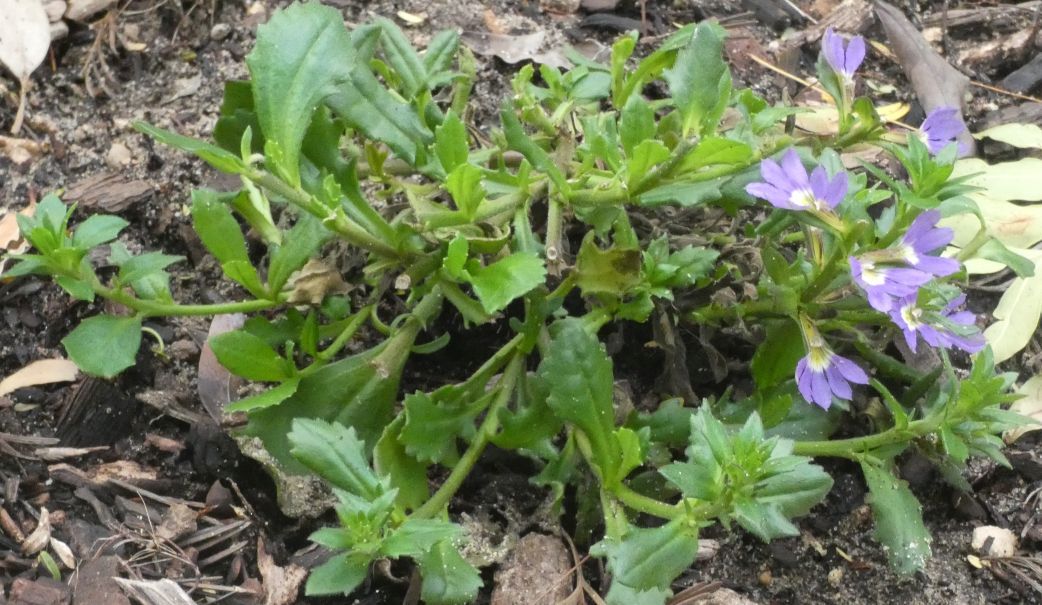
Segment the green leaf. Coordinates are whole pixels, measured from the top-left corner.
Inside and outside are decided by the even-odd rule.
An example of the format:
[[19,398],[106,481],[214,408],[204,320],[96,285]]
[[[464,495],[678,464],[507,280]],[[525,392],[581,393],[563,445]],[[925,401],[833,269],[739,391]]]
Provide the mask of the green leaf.
[[546,151],[540,147],[526,134],[520,121],[511,107],[505,105],[500,112],[500,118],[503,125],[505,137],[509,148],[522,154],[534,168],[546,174],[554,184],[558,191],[566,194],[571,190],[563,173]]
[[923,523],[920,504],[905,481],[898,479],[891,470],[864,458],[860,464],[871,495],[870,502],[876,526],[875,536],[882,544],[892,567],[900,573],[909,574],[922,569],[931,554],[931,538]]
[[449,386],[438,390],[431,394],[418,392],[406,397],[404,401],[406,421],[400,439],[409,454],[421,461],[454,463],[457,458],[456,439],[472,437],[474,430],[474,417],[486,407],[491,394],[473,401],[469,392],[454,386]]
[[384,539],[381,552],[385,557],[396,558],[404,556],[417,557],[424,555],[434,547],[436,543],[441,542],[451,543],[461,532],[461,528],[457,525],[447,521],[438,519],[424,519],[408,518],[400,526]]
[[292,430],[288,435],[292,455],[313,472],[335,487],[366,500],[374,500],[385,493],[385,487],[370,466],[366,454],[366,445],[358,438],[354,428],[345,428],[342,424],[315,419],[298,418],[292,422]]
[[673,67],[663,74],[681,116],[683,133],[687,136],[692,133],[707,135],[714,131],[730,99],[731,75],[723,56],[723,29],[710,21],[702,21],[696,27],[688,42],[678,54]]
[[421,597],[424,602],[433,605],[461,605],[472,602],[483,584],[478,571],[460,556],[459,552],[447,541],[440,541],[427,552],[420,555],[417,559],[422,579]]
[[62,275],[54,278],[56,283],[74,298],[90,302],[94,300],[95,294],[91,283],[86,280],[77,279],[67,276]]
[[630,528],[621,541],[607,540],[593,547],[597,555],[607,557],[609,570],[613,575],[613,583],[618,583],[639,591],[656,590],[668,591],[673,581],[693,563],[698,550],[698,527],[681,517],[655,528]]
[[1021,255],[1014,252],[997,239],[991,238],[982,245],[975,253],[975,257],[991,260],[1002,263],[1014,271],[1017,276],[1024,278],[1033,277],[1035,273],[1036,269],[1035,263]]
[[370,559],[349,553],[335,555],[326,562],[312,570],[308,578],[305,589],[306,596],[318,596],[340,594],[347,595],[356,589],[365,579],[368,573]]
[[766,338],[757,348],[752,358],[750,370],[758,388],[765,389],[793,378],[798,361],[805,353],[801,332],[795,321],[784,319],[766,323]]
[[118,235],[129,223],[120,217],[109,215],[93,215],[80,224],[75,230],[72,242],[73,246],[82,250],[87,250],[115,239]]
[[534,253],[517,252],[484,267],[476,266],[468,267],[471,283],[486,312],[494,313],[503,309],[512,301],[544,283],[546,275],[546,270],[543,260]]
[[636,187],[655,166],[669,159],[671,152],[664,144],[654,139],[649,139],[643,141],[634,148],[626,164],[627,186],[632,189]]
[[812,507],[820,503],[831,489],[833,481],[829,474],[820,467],[812,463],[810,458],[788,455],[784,452],[791,451],[791,441],[782,446],[778,445],[770,458],[763,466],[763,474],[755,487],[755,497],[758,502],[775,507],[788,518],[806,515]]
[[133,283],[151,274],[161,272],[170,265],[185,259],[181,256],[168,255],[157,252],[150,252],[133,256],[123,262],[119,263],[119,279],[124,283]]
[[443,30],[434,36],[429,43],[422,57],[428,80],[426,85],[433,86],[439,73],[450,69],[452,61],[459,47],[459,34],[453,30]]
[[294,394],[299,384],[299,378],[293,378],[283,382],[280,384],[261,393],[238,400],[225,407],[226,412],[247,412],[273,406],[278,404]]
[[446,174],[452,174],[457,167],[467,163],[469,155],[469,143],[466,128],[455,112],[449,111],[441,125],[435,132],[435,152]]
[[197,189],[192,191],[192,205],[191,212],[193,220],[193,226],[203,243],[220,263],[227,263],[233,261],[249,261],[245,239],[239,225],[228,206],[222,201],[219,192],[207,189]]
[[721,184],[720,180],[711,180],[691,183],[670,183],[655,188],[641,194],[637,199],[638,204],[645,207],[654,207],[666,204],[676,204],[682,207],[690,207],[717,201],[723,197],[720,188]]
[[408,351],[411,340],[381,356],[382,352],[388,349],[386,341],[377,347],[330,364],[309,375],[302,378],[296,392],[280,404],[250,412],[246,433],[261,438],[266,449],[291,472],[303,473],[306,469],[291,456],[286,435],[290,432],[293,420],[299,418],[322,419],[354,428],[361,439],[371,448],[391,421],[402,369],[406,357],[395,351]]
[[402,159],[416,167],[425,161],[423,150],[433,137],[413,108],[389,93],[366,66],[357,64],[351,69],[349,79],[340,86],[337,92],[326,100],[327,105],[353,127],[370,138],[385,143]]
[[732,514],[739,525],[765,542],[782,537],[799,535],[799,531],[778,508],[750,499],[740,499],[734,505]]
[[232,373],[249,380],[267,382],[279,382],[293,377],[292,364],[281,356],[266,342],[261,338],[243,330],[236,330],[217,335],[208,341],[219,362]]
[[733,165],[747,163],[753,156],[753,149],[748,145],[742,142],[719,137],[707,137],[701,140],[698,144],[683,160],[679,172],[693,171],[706,166],[719,165]]
[[635,148],[643,142],[655,138],[655,114],[650,104],[642,96],[631,96],[627,102],[621,113],[619,128],[619,134],[626,157],[632,157]]
[[398,415],[384,430],[373,451],[373,465],[378,474],[389,478],[391,487],[397,490],[396,503],[405,510],[414,510],[422,505],[429,497],[428,477],[426,473],[428,465],[409,455],[400,440],[401,432],[405,420],[404,415]]
[[239,156],[215,145],[191,138],[153,126],[144,122],[134,122],[134,128],[141,132],[166,145],[190,152],[220,171],[231,174],[241,174],[246,172],[247,168]]
[[402,32],[392,21],[382,17],[377,19],[373,22],[381,29],[381,43],[384,57],[393,69],[396,76],[401,80],[403,96],[407,99],[412,99],[426,85],[427,71],[417,52],[405,37]]
[[106,315],[99,315],[87,319],[61,341],[70,357],[79,368],[88,374],[105,378],[111,378],[134,364],[141,340],[141,330],[142,322],[140,317],[121,317]]
[[319,220],[308,214],[301,214],[293,227],[286,235],[281,246],[277,247],[272,254],[268,274],[268,280],[269,288],[273,295],[281,290],[293,272],[301,268],[311,257],[315,255],[329,237],[330,233]]
[[340,12],[317,2],[294,3],[274,13],[268,22],[258,28],[255,46],[246,59],[251,76],[256,113],[266,139],[277,144],[282,154],[281,169],[293,186],[300,183],[299,160],[301,144],[313,114],[323,99],[336,92],[338,85],[347,80],[354,61],[354,50]]
[[598,339],[585,331],[582,320],[566,319],[555,322],[552,327],[552,338],[548,350],[539,367],[539,376],[548,386],[547,404],[561,420],[573,424],[583,432],[590,444],[592,462],[600,472],[603,481],[609,482],[614,480],[621,461],[621,453],[614,435],[613,379],[612,364]]
[[459,211],[469,220],[473,220],[480,204],[484,201],[486,192],[482,181],[483,171],[475,165],[468,163],[463,163],[456,166],[449,174],[445,183],[446,190],[450,193]]
[[585,295],[604,293],[623,296],[641,283],[642,255],[638,248],[624,248],[612,247],[605,250],[597,247],[592,233],[585,238],[577,256],[576,267],[576,283]]

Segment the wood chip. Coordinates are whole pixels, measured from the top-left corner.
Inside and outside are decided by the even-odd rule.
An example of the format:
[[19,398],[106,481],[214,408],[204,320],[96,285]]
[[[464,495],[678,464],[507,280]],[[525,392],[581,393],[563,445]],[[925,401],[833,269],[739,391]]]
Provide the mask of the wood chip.
[[179,585],[171,580],[167,579],[155,581],[140,581],[121,578],[115,578],[116,583],[129,595],[144,605],[197,605]]
[[143,180],[130,180],[115,172],[104,172],[86,178],[76,182],[67,189],[64,196],[65,202],[77,202],[81,208],[112,213],[118,213],[124,211],[135,204],[147,200],[153,193],[153,187],[147,182]]
[[12,374],[0,382],[0,397],[23,387],[73,381],[77,378],[78,369],[72,361],[64,359],[46,359],[33,362]]

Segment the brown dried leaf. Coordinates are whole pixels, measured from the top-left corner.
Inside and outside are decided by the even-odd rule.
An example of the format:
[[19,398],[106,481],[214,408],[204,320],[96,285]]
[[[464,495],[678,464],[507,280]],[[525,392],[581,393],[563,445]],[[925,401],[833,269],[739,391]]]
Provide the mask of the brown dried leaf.
[[258,537],[257,552],[258,569],[262,577],[265,597],[264,605],[292,605],[297,602],[297,597],[300,587],[308,573],[306,569],[298,565],[292,563],[284,567],[276,565],[271,555],[266,551],[263,540]]
[[[892,48],[926,112],[942,107],[955,107],[961,111],[970,79],[957,70],[931,48],[922,35],[900,10],[882,0],[875,0],[876,13],[890,41]],[[967,129],[957,139],[968,146],[970,156],[975,153],[975,142]]]
[[317,306],[321,304],[325,297],[330,294],[342,294],[347,293],[349,287],[338,271],[330,267],[321,260],[312,258],[290,281],[291,291],[287,299],[288,304]]
[[513,35],[483,32],[464,32],[461,36],[461,40],[474,52],[481,55],[494,56],[510,64],[514,64],[524,61],[532,61],[553,66],[562,69],[570,69],[571,63],[565,57],[561,48],[553,48],[545,51],[541,51],[546,38],[546,31],[538,31],[532,34],[518,35]]
[[39,521],[36,528],[25,539],[21,544],[22,555],[31,556],[35,555],[48,546],[51,536],[51,526],[49,517],[49,513],[46,508],[41,508]]
[[12,374],[0,382],[0,397],[23,387],[62,382],[74,381],[77,377],[78,369],[72,361],[64,359],[48,359],[33,362]]
[[49,541],[51,549],[57,556],[62,565],[69,569],[76,569],[76,560],[74,554],[71,549],[66,543],[51,537]]
[[240,328],[245,323],[245,316],[241,314],[216,315],[211,323],[208,333],[207,342],[203,347],[199,355],[197,389],[201,403],[213,420],[219,424],[223,415],[225,406],[232,400],[233,387],[237,379],[220,364],[209,345],[209,340],[220,334]]

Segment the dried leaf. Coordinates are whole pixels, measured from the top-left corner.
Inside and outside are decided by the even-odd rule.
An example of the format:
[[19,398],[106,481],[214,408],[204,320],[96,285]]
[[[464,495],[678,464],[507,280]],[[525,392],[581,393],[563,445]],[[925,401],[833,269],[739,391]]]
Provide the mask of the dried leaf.
[[[953,107],[961,110],[970,80],[934,51],[916,28],[899,9],[882,0],[875,0],[876,13],[890,41],[892,48],[926,112],[942,107]],[[970,156],[975,152],[975,141],[969,133],[964,131],[959,137],[959,141],[967,145]]]
[[209,340],[220,334],[241,328],[245,321],[245,316],[240,314],[214,316],[209,329],[207,342],[203,347],[199,356],[198,369],[197,389],[200,401],[212,419],[216,422],[220,423],[225,407],[232,399],[233,381],[237,380],[230,372],[219,363],[209,344]]
[[290,282],[291,291],[287,299],[288,304],[305,305],[319,306],[328,294],[344,294],[349,290],[349,286],[343,279],[340,273],[318,259],[310,259]]
[[172,580],[166,579],[155,581],[144,581],[130,580],[118,577],[114,579],[127,594],[138,601],[143,605],[195,605],[195,603],[179,585]]
[[1042,129],[1038,125],[1032,124],[1009,123],[993,127],[978,133],[974,134],[975,138],[988,138],[1020,148],[1027,148],[1042,149]]
[[66,543],[51,537],[49,543],[52,551],[56,554],[62,565],[69,569],[76,569],[76,559],[71,549]]
[[411,26],[422,25],[427,19],[427,15],[423,13],[415,14],[404,11],[399,11],[395,14],[406,24]]
[[300,587],[308,573],[306,569],[298,565],[292,563],[284,567],[278,566],[271,555],[266,550],[262,539],[258,537],[257,552],[257,559],[258,569],[262,578],[265,597],[263,605],[292,605],[296,603]]
[[46,548],[49,543],[51,536],[51,526],[49,518],[49,513],[46,508],[41,508],[39,521],[36,528],[25,539],[21,544],[22,555],[31,556],[36,554]]
[[33,362],[12,374],[0,382],[0,397],[23,387],[62,382],[68,382],[77,379],[78,367],[71,361],[64,359],[48,359]]
[[558,48],[542,51],[546,36],[546,31],[538,31],[532,34],[520,35],[514,35],[480,32],[464,32],[461,36],[461,40],[474,52],[481,55],[495,56],[508,63],[513,64],[525,61],[532,61],[553,66],[562,69],[569,69],[572,65],[564,55],[562,49]]
[[1023,396],[1011,404],[1009,410],[1033,419],[1039,424],[1031,424],[1017,427],[1006,432],[1003,437],[1006,443],[1012,443],[1027,433],[1042,428],[1042,375],[1036,375],[1019,387],[1016,392]]
[[50,24],[41,0],[0,0],[0,51],[0,64],[4,64],[19,81],[21,85],[19,107],[11,131],[16,134],[20,129],[24,114],[25,100],[30,74],[43,62],[51,43]]

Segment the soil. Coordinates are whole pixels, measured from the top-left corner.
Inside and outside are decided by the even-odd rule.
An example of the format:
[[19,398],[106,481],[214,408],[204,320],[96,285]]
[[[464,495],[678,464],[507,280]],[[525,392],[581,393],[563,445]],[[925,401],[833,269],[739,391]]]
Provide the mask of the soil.
[[[138,466],[116,468],[116,475],[158,495],[207,505],[198,515],[220,521],[244,520],[248,526],[233,539],[189,553],[212,583],[249,587],[276,582],[255,547],[259,536],[281,566],[310,562],[306,538],[317,522],[287,518],[279,512],[270,480],[214,427],[187,421],[206,417],[197,394],[196,371],[209,320],[167,320],[150,325],[168,342],[165,355],[143,351],[139,365],[106,387],[82,381],[70,386],[22,389],[0,400],[0,476],[4,481],[4,509],[27,532],[41,506],[51,511],[55,537],[71,545],[79,561],[87,561],[98,550],[93,538],[104,538],[137,519],[145,538],[121,544],[112,538],[103,549],[143,566],[121,568],[124,575],[153,570],[176,577],[174,558],[150,549],[147,537],[171,503],[147,498],[156,514],[132,504],[134,489],[104,489],[93,502],[57,463],[88,470],[129,461]],[[133,250],[160,250],[188,258],[173,274],[174,298],[184,301],[224,300],[229,291],[188,226],[186,208],[192,188],[236,186],[191,157],[156,144],[131,128],[132,121],[144,120],[189,136],[207,138],[217,118],[224,81],[246,77],[244,62],[257,27],[279,5],[269,0],[248,3],[213,0],[133,0],[87,27],[75,23],[34,78],[25,137],[45,143],[49,151],[19,164],[0,154],[0,208],[19,208],[49,192],[71,189],[88,177],[108,172],[125,181],[142,181],[146,191],[112,209],[132,223],[122,240]],[[875,540],[858,469],[832,463],[836,485],[826,502],[801,522],[802,536],[766,545],[743,533],[714,528],[704,536],[721,542],[716,555],[692,568],[679,584],[717,581],[758,603],[1033,603],[1037,593],[1003,561],[981,570],[969,562],[971,530],[979,525],[998,525],[1023,534],[1022,555],[1037,555],[1042,535],[1035,526],[1042,445],[1030,434],[1017,443],[1014,471],[977,463],[970,472],[974,495],[958,495],[914,458],[905,461],[905,475],[923,502],[935,554],[923,572],[904,579],[890,571]],[[595,28],[580,25],[588,15],[568,1],[328,0],[353,24],[378,16],[423,19],[404,30],[420,47],[441,28],[478,32],[495,25],[507,33],[548,32],[550,43],[610,42],[618,27],[639,23],[641,8],[624,2]],[[460,494],[457,514],[484,538],[473,550],[499,562],[521,533],[550,527],[539,515],[544,494],[526,482],[531,469],[504,453],[493,452]],[[53,285],[33,278],[0,283],[0,377],[34,360],[62,356],[60,340],[80,319],[96,312],[98,307],[75,302]],[[732,18],[731,56],[740,82],[776,97],[780,78],[747,58],[746,51],[764,56],[778,36],[733,0],[700,3],[648,1],[645,9],[652,35],[666,32],[670,25],[708,17]],[[516,66],[479,55],[476,123],[490,129]],[[951,57],[994,43],[1030,25],[1030,14],[990,23],[950,30],[946,42]],[[408,570],[393,568],[377,574],[356,599],[323,599],[322,603],[385,603],[406,599]],[[913,96],[899,67],[874,52],[864,73],[882,98],[911,100]],[[16,576],[24,581],[47,575],[6,533],[0,537],[0,576],[8,593]],[[106,445],[106,449],[58,462],[14,457],[10,449],[29,455],[36,446],[17,437],[62,437],[61,445]],[[1020,112],[1022,100],[975,89],[968,116],[971,126]],[[958,65],[978,81],[992,81],[1020,66],[1035,50]],[[1026,377],[1039,371],[1038,344],[1006,365]],[[942,10],[941,3],[924,2],[904,9],[917,23]],[[104,209],[130,187],[124,183],[89,205]],[[837,6],[833,0],[799,3],[818,17]],[[61,422],[65,407],[78,398],[89,403],[72,421]],[[15,105],[0,102],[0,130],[11,126]],[[815,50],[808,45],[796,70],[809,74]],[[218,594],[197,588],[192,595],[206,601]],[[885,40],[875,23],[862,34]],[[208,563],[205,559],[226,546],[229,553]],[[494,565],[485,571],[486,586],[492,587]],[[233,594],[226,602],[259,602]],[[618,360],[624,368],[642,364]]]

